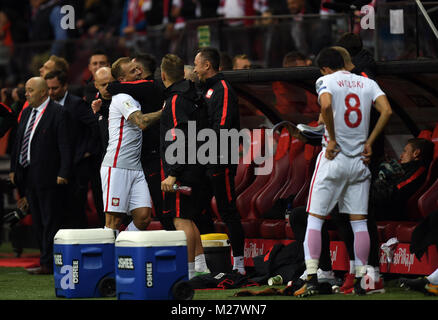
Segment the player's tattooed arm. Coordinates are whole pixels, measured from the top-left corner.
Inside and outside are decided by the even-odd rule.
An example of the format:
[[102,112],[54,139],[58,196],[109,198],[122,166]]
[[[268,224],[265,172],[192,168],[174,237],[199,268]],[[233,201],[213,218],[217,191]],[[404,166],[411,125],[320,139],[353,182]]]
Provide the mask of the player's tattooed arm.
[[143,130],[145,129],[160,119],[162,111],[160,109],[159,111],[150,113],[144,114],[140,111],[136,111],[129,115],[128,120],[129,121],[134,124],[138,126],[139,128]]

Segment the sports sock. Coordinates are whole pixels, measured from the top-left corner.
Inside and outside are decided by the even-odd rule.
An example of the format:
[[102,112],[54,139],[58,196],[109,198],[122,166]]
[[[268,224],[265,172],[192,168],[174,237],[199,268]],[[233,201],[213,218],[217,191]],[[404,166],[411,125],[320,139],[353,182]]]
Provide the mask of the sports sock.
[[429,282],[434,285],[438,285],[438,267],[432,274],[426,277]]
[[305,239],[303,244],[305,257],[306,269],[308,275],[316,274],[318,268],[321,251],[321,231],[324,220],[313,216],[309,214],[308,217]]
[[350,262],[350,266],[349,273],[351,274],[355,274],[355,261],[353,260],[348,261]]
[[370,239],[367,227],[367,220],[360,220],[350,221],[353,230],[354,236],[354,247],[356,270],[356,277],[362,277],[366,272],[366,267],[368,260],[370,248]]
[[208,268],[206,262],[205,256],[204,254],[200,254],[195,257],[195,271],[198,272],[207,272],[208,270]]
[[133,221],[132,220],[128,226],[127,226],[126,230],[129,231],[140,231],[135,225]]
[[189,280],[193,278],[195,275],[195,262],[189,262],[188,265],[188,276]]

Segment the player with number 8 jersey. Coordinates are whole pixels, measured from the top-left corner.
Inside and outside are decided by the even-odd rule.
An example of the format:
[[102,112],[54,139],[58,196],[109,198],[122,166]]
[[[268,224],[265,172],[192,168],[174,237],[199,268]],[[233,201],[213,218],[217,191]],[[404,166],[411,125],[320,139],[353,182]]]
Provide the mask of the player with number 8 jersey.
[[[370,248],[370,241],[367,225],[368,203],[371,174],[367,165],[372,153],[372,146],[377,137],[381,134],[392,113],[391,108],[385,95],[375,81],[351,73],[345,70],[343,58],[337,50],[329,48],[321,51],[317,58],[317,63],[323,76],[316,81],[316,90],[318,94],[318,101],[321,106],[321,114],[325,127],[325,132],[322,142],[323,148],[317,159],[310,187],[306,210],[309,214],[303,246],[305,258],[306,269],[308,277],[305,284],[293,294],[297,296],[308,296],[319,292],[317,273],[321,251],[321,229],[326,217],[338,203],[339,213],[349,214],[354,237],[354,248],[356,276],[354,291],[360,295],[367,291],[361,286],[366,270]],[[379,118],[373,130],[369,135],[370,115],[373,102],[376,109],[380,114]]]
[[[368,78],[356,75],[345,70],[338,71],[321,77],[316,81],[316,89],[319,98],[325,93],[329,93],[332,97],[332,104],[334,124],[336,132],[336,141],[341,152],[348,156],[355,156],[359,154],[363,151],[363,146],[368,137],[370,120],[370,114],[373,103],[380,96],[385,94],[375,81]],[[326,129],[322,143],[326,147],[329,140],[329,135]]]

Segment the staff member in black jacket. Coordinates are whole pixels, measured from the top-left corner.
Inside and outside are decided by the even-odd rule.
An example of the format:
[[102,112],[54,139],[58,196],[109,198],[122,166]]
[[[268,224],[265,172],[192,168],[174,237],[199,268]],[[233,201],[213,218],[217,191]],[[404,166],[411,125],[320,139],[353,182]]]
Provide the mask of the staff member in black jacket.
[[[193,221],[199,210],[200,193],[203,176],[203,168],[196,160],[193,164],[188,161],[189,157],[188,150],[198,146],[189,146],[188,135],[189,125],[196,124],[196,132],[205,127],[207,120],[207,110],[200,105],[196,103],[198,97],[194,84],[184,79],[184,62],[178,57],[168,53],[162,58],[161,71],[163,82],[167,88],[165,92],[166,98],[161,117],[160,130],[160,152],[165,178],[161,183],[161,189],[164,193],[163,210],[163,216],[172,217],[175,228],[185,232],[187,239],[188,260],[189,266],[189,279],[195,276],[195,256],[203,255],[202,243],[198,229]],[[180,159],[180,149],[177,149],[176,160],[172,152],[168,152],[168,148],[175,143],[184,147],[184,159]],[[187,195],[173,189],[175,184],[189,186],[193,189],[191,195]]]
[[[208,107],[208,115],[209,127],[216,131],[217,141],[219,141],[219,133],[221,129],[240,129],[240,120],[237,97],[230,85],[224,79],[223,75],[219,73],[220,57],[219,53],[216,49],[210,48],[203,48],[196,56],[194,62],[195,69],[194,70],[202,84],[202,92]],[[225,159],[226,164],[221,163],[220,154],[219,149],[217,153],[218,157],[216,164],[209,164],[207,170],[207,175],[210,181],[214,196],[216,198],[218,210],[229,231],[230,240],[234,258],[233,269],[245,275],[244,262],[244,232],[235,203],[236,198],[234,180],[237,168],[237,164],[231,164],[231,158],[232,150],[228,149],[229,158]]]
[[53,238],[61,226],[62,213],[65,209],[63,201],[64,197],[62,185],[67,184],[71,165],[71,150],[68,135],[65,113],[60,105],[49,99],[47,85],[44,79],[40,77],[30,78],[26,83],[26,97],[30,107],[23,111],[22,118],[18,126],[16,139],[11,156],[10,180],[16,184],[21,195],[27,198],[32,216],[33,225],[41,252],[40,261],[40,267],[30,271],[31,274],[53,274]]
[[70,182],[69,202],[69,206],[70,215],[64,227],[75,228],[88,228],[88,223],[86,213],[86,207],[88,188],[88,184],[91,179],[101,147],[100,143],[98,123],[91,109],[83,99],[70,93],[68,90],[67,75],[60,71],[53,71],[46,74],[44,78],[48,86],[50,98],[60,104],[65,109],[68,120],[68,125],[73,159],[72,178]]

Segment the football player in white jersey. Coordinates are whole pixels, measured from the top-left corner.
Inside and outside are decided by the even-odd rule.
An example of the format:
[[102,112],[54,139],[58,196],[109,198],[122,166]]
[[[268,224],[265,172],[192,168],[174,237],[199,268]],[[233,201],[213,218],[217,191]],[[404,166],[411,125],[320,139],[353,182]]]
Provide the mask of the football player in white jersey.
[[[319,293],[318,281],[316,276],[321,248],[321,229],[326,217],[332,210],[337,203],[339,207],[339,212],[349,214],[352,228],[354,233],[354,242],[356,273],[355,293],[365,294],[364,282],[362,278],[365,274],[369,254],[370,242],[367,226],[368,200],[371,175],[367,165],[372,154],[372,146],[378,135],[382,132],[392,113],[391,107],[385,95],[375,81],[350,73],[344,69],[344,61],[340,53],[331,47],[321,51],[317,58],[317,64],[323,75],[316,82],[316,89],[321,110],[321,114],[325,127],[325,132],[322,142],[323,148],[317,159],[313,176],[311,182],[306,210],[309,214],[304,244],[305,261],[308,278],[305,285],[294,293],[295,296],[306,296]],[[373,102],[376,109],[380,114],[378,122],[372,132],[368,135],[370,112]]]
[[[140,161],[142,138],[142,131],[161,117],[161,111],[145,114],[141,113],[141,107],[137,101],[127,94],[118,94],[113,96],[109,109],[108,127],[109,135],[108,146],[101,167],[101,176],[105,217],[105,227],[114,230],[116,235],[121,224],[123,214],[131,214],[133,219],[128,226],[128,231],[145,230],[151,221],[152,205],[148,187]],[[97,71],[101,73],[111,73],[111,68],[105,67]],[[113,68],[117,67],[117,63],[113,63]]]

